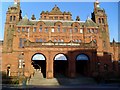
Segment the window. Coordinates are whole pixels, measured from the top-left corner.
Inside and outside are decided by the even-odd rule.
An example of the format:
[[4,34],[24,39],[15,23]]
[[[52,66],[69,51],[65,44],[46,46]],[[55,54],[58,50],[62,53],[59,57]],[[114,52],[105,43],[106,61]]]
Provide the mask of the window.
[[15,15],[13,19],[15,22],[16,18]]
[[63,38],[62,40],[61,38],[61,42],[64,42]]
[[78,42],[78,40],[75,40],[75,42]]
[[96,29],[93,31],[96,33],[98,33],[98,30]]
[[68,16],[66,18],[68,21]]
[[70,29],[70,33],[72,33],[72,29]]
[[12,16],[10,16],[10,21],[12,21]]
[[48,28],[45,28],[45,32],[47,33],[48,32]]
[[42,25],[40,25],[39,33],[40,32],[42,32]]
[[78,32],[78,28],[76,26],[74,29],[75,34],[76,33]]
[[96,39],[94,39],[93,42],[96,43],[97,43]]
[[29,31],[29,27],[27,27],[26,30],[27,34]]
[[60,17],[60,20],[63,20],[63,17]]
[[59,42],[61,42],[59,38],[58,41]]
[[101,20],[100,17],[98,22],[101,23]]
[[20,32],[20,29],[19,26],[17,32]]
[[93,33],[94,33],[94,29],[90,29],[90,32]]
[[46,16],[44,16],[44,19],[46,19]]
[[24,26],[22,29],[22,32],[26,31],[25,30]]
[[66,31],[66,29],[63,29],[64,34]]
[[90,33],[90,29],[87,29],[87,32]]
[[19,47],[22,48],[23,46],[23,42],[21,37],[19,40]]
[[35,42],[39,42],[38,37],[37,39],[36,37]]
[[57,20],[59,18],[57,17],[53,17]]
[[104,23],[104,19],[102,17],[102,23]]
[[54,38],[54,42],[57,42],[56,38],[55,40]]
[[80,43],[83,41],[81,39],[77,41]]
[[83,29],[80,29],[80,33],[83,33]]
[[60,32],[60,26],[59,24],[57,30],[58,28],[58,32]]
[[36,27],[34,27],[33,30],[33,32],[36,32]]
[[54,32],[54,28],[52,28],[51,32]]
[[40,38],[40,42],[43,42],[42,38],[41,40]]

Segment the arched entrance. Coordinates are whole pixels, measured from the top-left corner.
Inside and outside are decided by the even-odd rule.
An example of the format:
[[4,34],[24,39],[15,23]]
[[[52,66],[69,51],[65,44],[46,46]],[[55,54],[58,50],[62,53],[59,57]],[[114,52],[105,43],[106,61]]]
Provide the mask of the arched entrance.
[[88,71],[88,69],[89,57],[85,54],[79,54],[78,56],[77,54],[76,61],[76,71],[77,75],[87,75]]
[[62,77],[66,76],[68,67],[68,62],[67,57],[63,54],[57,54],[54,58],[54,77]]
[[34,69],[39,70],[40,68],[43,75],[45,79],[46,75],[46,58],[43,54],[39,53],[37,53],[33,55],[32,58],[32,64],[34,68]]

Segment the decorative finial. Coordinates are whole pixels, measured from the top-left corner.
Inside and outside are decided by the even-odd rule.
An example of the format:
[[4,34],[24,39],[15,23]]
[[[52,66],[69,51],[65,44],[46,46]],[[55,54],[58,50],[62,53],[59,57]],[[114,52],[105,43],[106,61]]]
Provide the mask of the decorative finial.
[[18,4],[20,1],[21,0],[14,0],[14,4]]
[[91,20],[90,15],[88,15],[87,18],[87,20]]
[[76,18],[76,21],[80,21],[80,17],[78,15]]
[[28,19],[28,17],[26,13],[24,17],[22,18],[27,19]]

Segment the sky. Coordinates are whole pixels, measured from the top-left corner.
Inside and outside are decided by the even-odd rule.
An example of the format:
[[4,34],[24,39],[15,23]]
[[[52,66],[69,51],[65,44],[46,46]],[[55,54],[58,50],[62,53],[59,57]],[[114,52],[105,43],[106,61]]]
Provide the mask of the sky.
[[[91,13],[93,12],[94,6],[93,2],[76,2],[78,1],[74,2],[34,2],[30,0],[32,2],[21,2],[21,6],[22,14],[23,18],[26,14],[30,20],[31,17],[33,13],[34,14],[37,20],[38,19],[40,18],[40,13],[43,11],[51,11],[54,6],[57,5],[63,13],[64,10],[65,11],[70,11],[72,14],[72,19],[75,20],[76,16],[79,16],[81,20],[81,21],[85,21],[89,15],[91,18]],[[109,31],[110,37],[110,41],[112,41],[114,37],[115,41],[118,41],[118,2],[100,2],[100,7],[105,9],[108,19]],[[0,26],[1,24],[0,31],[1,29],[0,34],[0,40],[3,40],[4,34],[4,26],[6,18],[6,11],[9,9],[7,8],[13,4],[13,2],[3,2],[3,0],[0,4]]]

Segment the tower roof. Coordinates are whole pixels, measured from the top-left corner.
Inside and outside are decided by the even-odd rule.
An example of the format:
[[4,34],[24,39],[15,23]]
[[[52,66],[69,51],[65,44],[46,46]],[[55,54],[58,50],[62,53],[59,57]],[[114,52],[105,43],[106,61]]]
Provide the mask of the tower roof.
[[59,8],[59,6],[58,8],[56,4],[54,7],[50,12],[50,14],[62,14],[62,13]]

